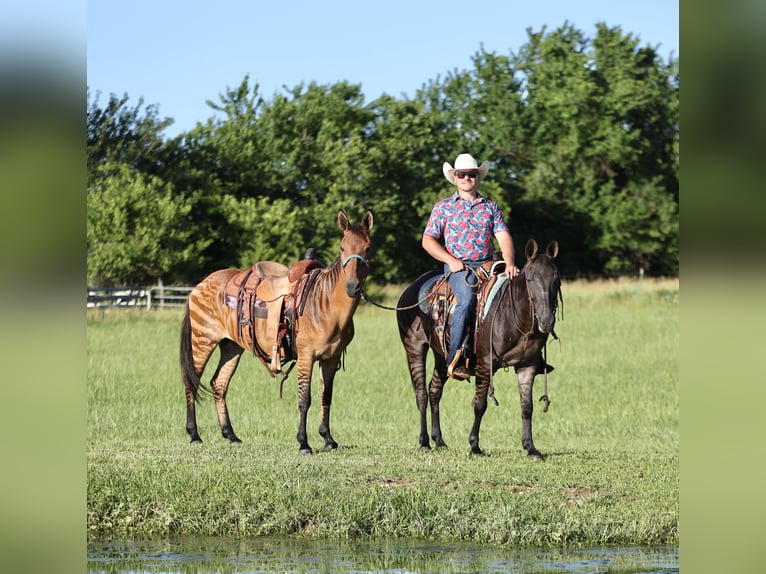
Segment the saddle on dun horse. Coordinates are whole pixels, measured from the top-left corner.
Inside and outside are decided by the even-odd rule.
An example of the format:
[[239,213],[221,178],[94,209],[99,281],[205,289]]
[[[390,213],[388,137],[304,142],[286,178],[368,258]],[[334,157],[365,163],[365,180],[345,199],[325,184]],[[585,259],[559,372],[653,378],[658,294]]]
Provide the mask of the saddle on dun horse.
[[[236,310],[237,332],[239,338],[253,354],[257,356],[269,370],[272,377],[281,372],[284,364],[297,358],[297,352],[295,348],[296,318],[302,314],[305,294],[324,265],[315,259],[304,259],[293,264],[289,267],[273,261],[261,261],[232,277],[225,286],[224,303],[229,307]],[[271,349],[267,346],[270,341]]]

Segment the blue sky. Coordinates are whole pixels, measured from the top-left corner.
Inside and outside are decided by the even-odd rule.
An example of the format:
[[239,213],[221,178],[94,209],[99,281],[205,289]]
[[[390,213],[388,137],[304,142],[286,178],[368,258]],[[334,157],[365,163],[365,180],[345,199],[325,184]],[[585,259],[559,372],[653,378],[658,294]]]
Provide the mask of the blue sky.
[[134,106],[142,96],[146,104],[157,104],[160,117],[172,117],[176,123],[165,132],[171,137],[214,115],[205,100],[217,101],[226,88],[238,86],[247,73],[259,87],[259,93],[266,98],[302,83],[332,84],[344,80],[360,85],[368,103],[385,92],[395,97],[412,96],[423,84],[451,71],[471,69],[471,57],[482,48],[506,56],[527,42],[527,27],[537,32],[545,25],[550,32],[567,21],[592,38],[597,21],[639,38],[640,44],[657,47],[663,59],[679,55],[678,0],[541,0],[537,1],[495,0],[475,3],[452,0],[216,0],[88,0],[87,5],[87,75],[92,94],[100,90],[102,106],[109,94],[128,94]]

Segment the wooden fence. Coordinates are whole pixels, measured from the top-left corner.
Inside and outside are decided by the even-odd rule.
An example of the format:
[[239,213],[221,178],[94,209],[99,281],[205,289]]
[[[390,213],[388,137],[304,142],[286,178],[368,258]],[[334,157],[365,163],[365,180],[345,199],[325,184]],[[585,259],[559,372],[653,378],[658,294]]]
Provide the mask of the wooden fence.
[[193,287],[155,285],[150,287],[141,286],[87,287],[87,308],[126,307],[141,307],[147,309],[162,307],[183,307]]

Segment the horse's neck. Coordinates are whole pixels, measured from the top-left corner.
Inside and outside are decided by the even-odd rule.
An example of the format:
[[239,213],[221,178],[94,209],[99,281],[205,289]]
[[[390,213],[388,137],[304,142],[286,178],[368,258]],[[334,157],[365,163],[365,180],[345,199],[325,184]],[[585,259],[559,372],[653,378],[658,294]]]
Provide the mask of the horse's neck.
[[510,281],[510,293],[511,299],[509,308],[512,314],[512,319],[519,330],[531,330],[534,325],[527,325],[530,319],[534,321],[531,311],[531,304],[529,291],[525,275],[521,273],[514,280]]
[[345,289],[345,277],[340,259],[338,259],[328,268],[320,272],[321,274],[317,282],[314,287],[315,292],[314,296],[323,299],[323,305],[329,305],[330,310],[339,318],[339,324],[345,325],[351,320],[360,300],[359,298],[353,298],[348,296]]

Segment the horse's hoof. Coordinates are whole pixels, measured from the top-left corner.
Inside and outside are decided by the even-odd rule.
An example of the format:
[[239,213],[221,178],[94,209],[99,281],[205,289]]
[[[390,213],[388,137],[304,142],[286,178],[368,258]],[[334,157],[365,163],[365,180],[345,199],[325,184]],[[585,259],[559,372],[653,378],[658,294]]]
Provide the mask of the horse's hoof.
[[485,454],[484,451],[478,448],[471,450],[471,456],[481,457],[486,455]]
[[313,450],[309,447],[305,448],[301,448],[299,451],[300,454],[307,455],[311,455],[313,454]]
[[539,451],[535,450],[528,452],[528,458],[532,460],[537,460],[544,461],[544,457]]
[[190,444],[202,444],[202,442],[203,442],[201,438],[197,437],[198,438],[192,438],[190,442]]
[[242,443],[242,441],[237,437],[233,437],[229,439],[232,444]]
[[333,441],[333,442],[326,443],[324,448],[327,452],[328,451],[334,450],[338,448],[338,444],[337,443]]
[[431,450],[431,449],[430,445],[421,445],[420,450],[422,452],[430,452]]

